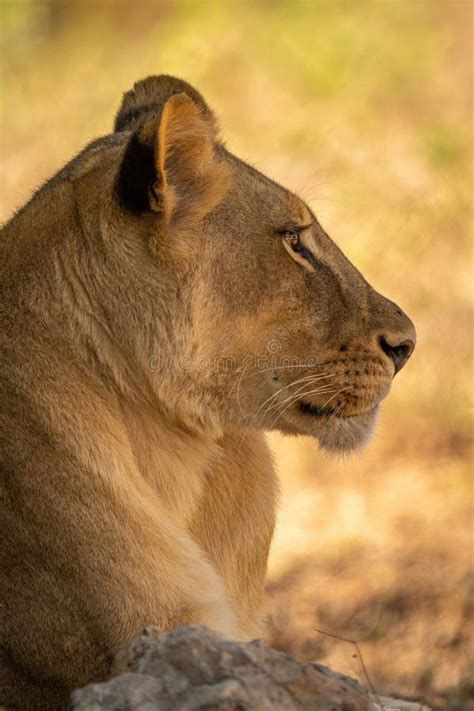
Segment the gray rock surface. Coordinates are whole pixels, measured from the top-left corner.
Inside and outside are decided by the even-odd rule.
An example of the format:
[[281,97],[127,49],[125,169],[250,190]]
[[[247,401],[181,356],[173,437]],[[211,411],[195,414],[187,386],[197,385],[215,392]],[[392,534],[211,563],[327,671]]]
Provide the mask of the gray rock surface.
[[300,662],[257,641],[247,644],[227,640],[203,627],[192,625],[161,635],[154,627],[147,628],[116,660],[115,676],[107,682],[88,686],[73,693],[72,700],[72,711],[331,711],[363,711],[376,708],[369,698],[368,692],[352,679],[336,673],[326,667],[309,662]]

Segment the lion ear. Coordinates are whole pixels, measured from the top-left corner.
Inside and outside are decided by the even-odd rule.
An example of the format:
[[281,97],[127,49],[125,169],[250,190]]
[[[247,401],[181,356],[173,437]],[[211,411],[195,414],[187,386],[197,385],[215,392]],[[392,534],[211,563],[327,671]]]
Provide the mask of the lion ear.
[[119,201],[123,208],[135,214],[152,211],[160,215],[166,224],[188,221],[196,222],[203,218],[223,197],[227,183],[227,169],[216,151],[214,122],[207,118],[189,96],[184,93],[172,95],[165,103],[159,117],[147,117],[132,135],[127,146],[119,173],[117,184]]

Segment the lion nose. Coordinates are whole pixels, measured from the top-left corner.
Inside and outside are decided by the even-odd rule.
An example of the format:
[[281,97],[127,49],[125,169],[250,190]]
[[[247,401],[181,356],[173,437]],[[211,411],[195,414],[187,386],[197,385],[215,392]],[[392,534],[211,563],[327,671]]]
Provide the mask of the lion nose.
[[410,339],[406,339],[398,343],[392,344],[382,335],[379,339],[379,345],[386,355],[390,357],[394,364],[395,368],[395,374],[401,370],[410,357],[414,349],[415,345],[414,341]]

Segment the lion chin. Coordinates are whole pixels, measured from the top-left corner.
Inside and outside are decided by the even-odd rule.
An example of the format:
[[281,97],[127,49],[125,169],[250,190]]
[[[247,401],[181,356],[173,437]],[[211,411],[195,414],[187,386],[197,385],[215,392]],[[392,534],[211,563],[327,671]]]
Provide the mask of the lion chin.
[[369,411],[351,417],[330,418],[315,430],[314,434],[323,450],[334,453],[336,452],[340,453],[349,452],[360,450],[365,446],[373,434],[379,410],[379,405]]

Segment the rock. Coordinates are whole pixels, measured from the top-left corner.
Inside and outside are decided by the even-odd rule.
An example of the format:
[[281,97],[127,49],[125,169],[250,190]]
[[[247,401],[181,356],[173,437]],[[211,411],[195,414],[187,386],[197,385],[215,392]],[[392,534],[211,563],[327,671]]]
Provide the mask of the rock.
[[432,711],[431,707],[421,703],[389,697],[381,696],[375,701],[375,705],[374,707],[375,711]]
[[115,669],[116,676],[104,683],[90,685],[73,693],[71,708],[75,711],[337,711],[362,711],[376,709],[367,692],[354,679],[335,673],[326,667],[310,662],[300,662],[288,655],[267,647],[258,641],[247,644],[227,640],[203,627],[192,624],[161,635],[156,628],[146,628],[116,660]]

